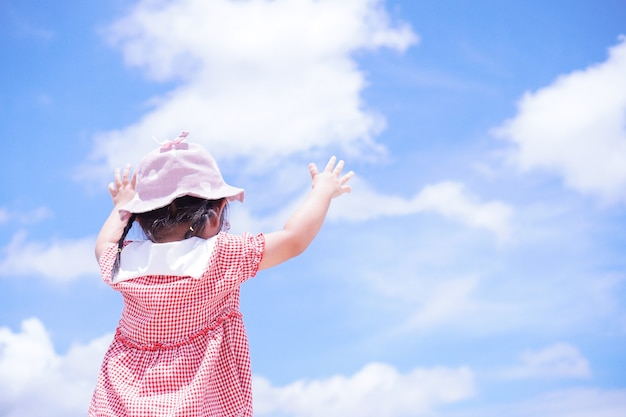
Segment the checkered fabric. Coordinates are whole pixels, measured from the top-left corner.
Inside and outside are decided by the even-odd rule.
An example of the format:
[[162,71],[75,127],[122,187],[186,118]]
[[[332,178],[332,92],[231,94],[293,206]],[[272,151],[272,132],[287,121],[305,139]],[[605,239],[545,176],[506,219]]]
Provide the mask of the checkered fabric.
[[247,337],[239,308],[240,284],[256,274],[264,249],[264,236],[246,234],[238,236],[220,232],[205,272],[200,278],[162,275],[141,277],[113,284],[111,280],[111,270],[116,254],[116,246],[112,246],[104,252],[99,260],[104,281],[123,295],[124,307],[117,331],[104,359],[89,410],[89,417],[211,417],[252,416],[251,372]]

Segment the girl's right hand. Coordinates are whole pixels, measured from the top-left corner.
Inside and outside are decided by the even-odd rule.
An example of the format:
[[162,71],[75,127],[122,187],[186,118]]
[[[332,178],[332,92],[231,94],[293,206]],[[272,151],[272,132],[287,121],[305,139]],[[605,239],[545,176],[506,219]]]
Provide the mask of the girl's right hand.
[[119,167],[115,171],[114,183],[113,181],[108,185],[108,189],[114,204],[116,206],[122,205],[131,200],[135,196],[136,176],[136,172],[129,180],[130,170],[130,164],[127,164],[124,169],[121,176]]
[[345,184],[354,176],[354,171],[350,171],[342,176],[342,172],[344,165],[344,161],[340,160],[337,164],[337,158],[333,155],[329,160],[323,172],[320,173],[317,167],[313,162],[308,165],[312,180],[312,186],[314,189],[327,188],[331,198],[334,198],[351,191],[351,187]]

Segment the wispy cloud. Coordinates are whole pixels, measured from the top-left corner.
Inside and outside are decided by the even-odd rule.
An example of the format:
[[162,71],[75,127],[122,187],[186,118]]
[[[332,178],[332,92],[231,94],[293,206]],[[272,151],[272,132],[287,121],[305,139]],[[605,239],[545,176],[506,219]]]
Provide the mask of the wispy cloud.
[[21,211],[0,207],[0,226],[7,223],[16,224],[33,224],[50,217],[53,215],[52,211],[46,207],[40,207],[27,211]]
[[89,237],[75,239],[60,239],[47,242],[29,242],[26,233],[21,232],[16,234],[8,244],[0,250],[2,257],[0,261],[0,276],[9,277],[30,276],[40,277],[57,282],[68,282],[85,275],[97,276],[99,271],[93,250],[95,238]]
[[[502,245],[468,227],[462,227],[435,216],[417,216],[410,222],[400,217],[386,221],[365,222],[355,227],[343,225],[350,233],[341,237],[343,246],[337,250],[345,260],[337,262],[343,270],[337,272],[347,305],[355,322],[377,330],[365,338],[378,346],[389,345],[400,340],[452,328],[456,332],[473,335],[504,334],[532,329],[536,333],[549,334],[555,331],[575,331],[586,326],[613,332],[624,332],[624,309],[620,302],[624,289],[624,277],[618,264],[608,269],[598,265],[606,254],[604,248],[593,236],[598,230],[591,230],[578,213],[564,211],[562,207],[537,207],[517,206],[512,221],[516,241]],[[379,198],[372,201],[384,206],[386,200]],[[377,210],[377,204],[368,204],[366,209]]]
[[[411,198],[387,194],[374,190],[369,184],[357,176],[350,181],[353,189],[349,195],[336,199],[330,209],[328,216],[328,221],[365,222],[374,219],[393,217],[401,217],[423,213],[433,213],[472,229],[484,230],[492,234],[500,242],[505,242],[511,239],[513,208],[500,201],[482,201],[476,196],[470,193],[462,183],[446,181],[426,186]],[[248,230],[270,231],[281,227],[290,215],[304,199],[306,195],[302,195],[266,217],[255,216],[249,208],[236,205],[233,207],[233,231],[238,232]]]
[[450,368],[414,369],[406,373],[401,373],[392,366],[381,363],[371,363],[350,377],[338,375],[326,379],[312,380],[300,380],[281,387],[275,387],[267,380],[258,376],[254,380],[256,415],[270,415],[274,413],[304,417],[333,417],[357,415],[367,417],[386,417],[416,415],[425,415],[441,405],[457,402],[472,397],[475,390],[473,373],[467,368]]
[[434,286],[423,302],[415,306],[414,311],[397,324],[392,330],[395,333],[404,334],[409,333],[418,329],[445,324],[456,321],[459,317],[463,317],[474,312],[476,302],[473,298],[473,293],[480,281],[476,278],[460,278],[456,279],[448,279]]
[[467,407],[466,411],[458,412],[442,413],[441,417],[500,417],[504,416],[511,417],[545,416],[556,417],[623,417],[626,409],[626,390],[619,389],[570,388],[548,392],[528,399],[524,401],[505,403],[496,403],[481,407]]
[[626,79],[626,38],[622,37],[617,45],[610,49],[608,59],[604,62],[585,69],[560,76],[550,85],[533,92],[527,92],[518,102],[518,114],[493,131],[496,136],[512,141],[516,146],[511,155],[511,159],[521,170],[542,169],[555,172],[562,176],[566,185],[580,192],[595,195],[608,202],[625,201],[626,191]]
[[35,40],[48,42],[54,40],[57,35],[55,31],[39,23],[35,22],[29,17],[26,16],[11,5],[9,4],[5,4],[2,11],[10,17],[10,25],[9,27],[13,35],[19,38],[33,39]]
[[331,213],[331,218],[355,221],[363,221],[375,218],[391,216],[401,216],[424,212],[435,213],[463,224],[469,227],[487,230],[503,240],[510,238],[510,221],[514,210],[508,205],[499,201],[482,202],[475,196],[470,193],[463,184],[458,182],[446,181],[426,186],[413,197],[407,198],[379,193],[363,182],[355,178],[353,186],[354,191],[349,198],[341,199],[336,202]]
[[588,378],[592,376],[591,368],[587,360],[575,346],[565,343],[557,343],[538,350],[530,350],[521,354],[520,359],[520,363],[504,370],[500,375],[505,378],[521,379],[534,378]]

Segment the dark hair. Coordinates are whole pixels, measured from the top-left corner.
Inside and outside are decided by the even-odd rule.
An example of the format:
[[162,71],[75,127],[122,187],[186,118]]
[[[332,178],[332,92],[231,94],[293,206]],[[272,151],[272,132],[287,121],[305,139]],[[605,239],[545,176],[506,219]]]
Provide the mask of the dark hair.
[[[112,277],[116,276],[119,270],[121,254],[127,234],[136,220],[147,238],[153,242],[158,242],[170,232],[181,224],[190,224],[189,230],[185,234],[184,239],[203,234],[207,221],[214,217],[218,217],[219,209],[225,200],[224,198],[216,200],[208,200],[192,196],[184,196],[176,199],[166,206],[144,213],[132,214],[128,221],[118,242],[118,252],[112,270]],[[219,230],[228,230],[227,211],[228,204],[225,204],[219,217]]]

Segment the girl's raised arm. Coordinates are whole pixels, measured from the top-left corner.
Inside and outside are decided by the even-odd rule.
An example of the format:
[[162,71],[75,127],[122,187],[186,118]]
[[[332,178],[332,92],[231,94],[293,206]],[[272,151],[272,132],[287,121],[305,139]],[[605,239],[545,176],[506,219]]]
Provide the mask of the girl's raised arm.
[[324,222],[332,199],[351,191],[351,187],[346,184],[355,174],[351,171],[342,176],[344,164],[342,160],[337,163],[336,157],[332,156],[328,162],[323,172],[319,172],[315,164],[309,164],[309,169],[312,179],[312,190],[299,208],[290,217],[281,231],[265,234],[265,251],[258,269],[265,269],[277,265],[302,253],[314,239]]
[[136,175],[129,179],[130,171],[130,165],[126,165],[121,176],[119,168],[115,170],[115,182],[110,183],[108,188],[112,198],[114,206],[109,216],[103,225],[97,238],[95,248],[96,259],[99,259],[103,251],[111,244],[117,244],[122,235],[125,226],[127,221],[120,219],[118,208],[132,199],[135,193]]

